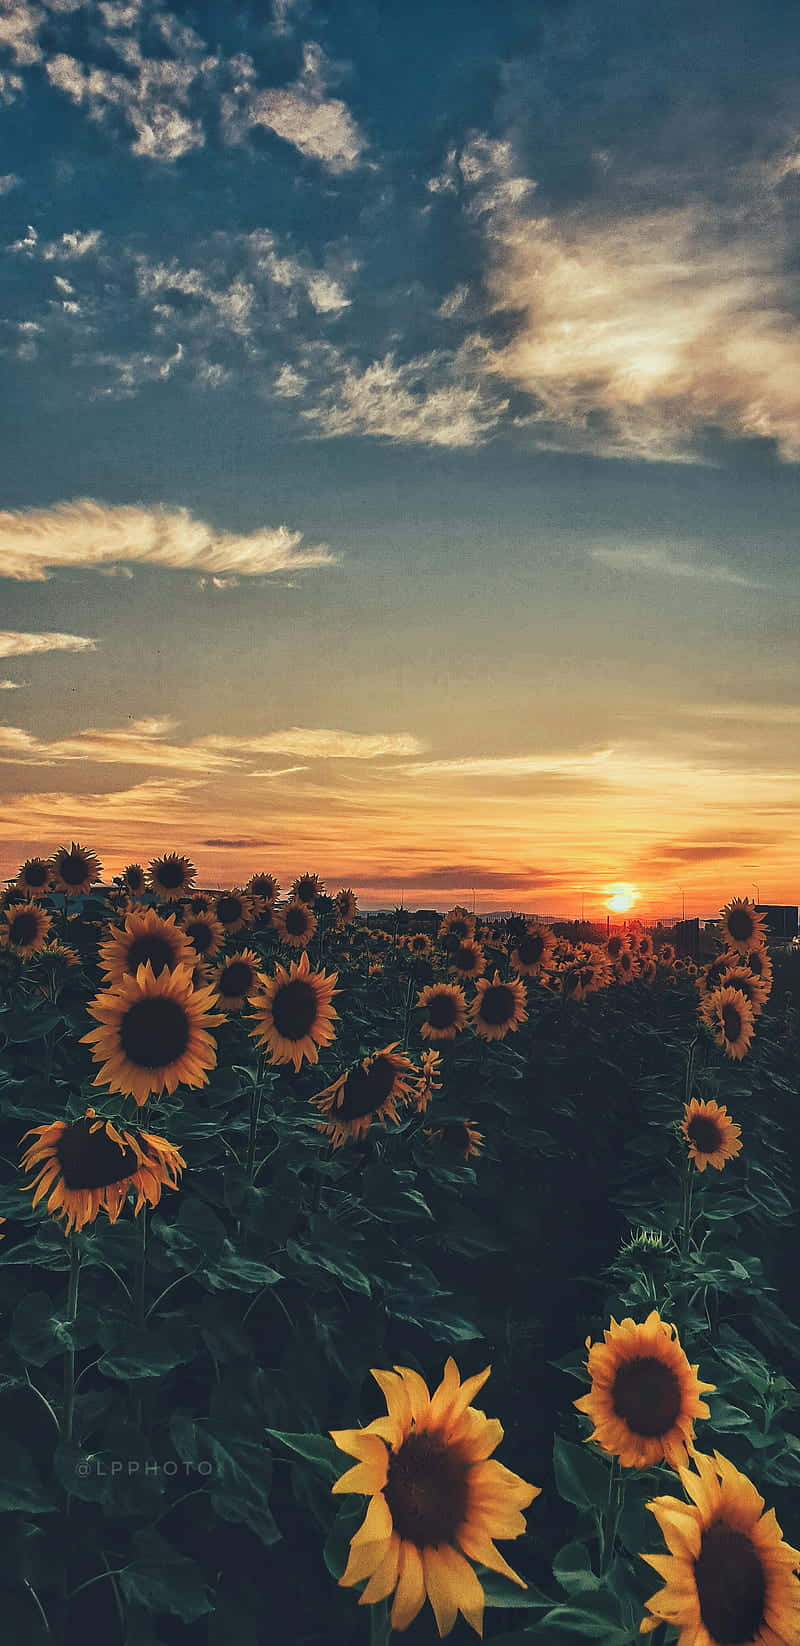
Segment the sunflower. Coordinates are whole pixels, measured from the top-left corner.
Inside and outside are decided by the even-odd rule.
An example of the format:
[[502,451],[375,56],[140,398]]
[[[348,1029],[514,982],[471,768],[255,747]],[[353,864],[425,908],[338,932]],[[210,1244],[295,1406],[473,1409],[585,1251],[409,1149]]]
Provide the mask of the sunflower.
[[16,884],[31,900],[45,898],[48,893],[50,874],[50,866],[47,860],[37,856],[26,860],[21,866],[17,876]]
[[180,1153],[163,1138],[141,1130],[118,1130],[111,1120],[97,1119],[95,1109],[88,1107],[83,1118],[71,1123],[60,1121],[35,1127],[24,1135],[38,1138],[23,1155],[22,1170],[37,1173],[25,1192],[31,1192],[34,1207],[47,1194],[47,1210],[53,1217],[65,1217],[65,1234],[94,1222],[102,1209],[112,1223],[116,1222],[131,1187],[136,1190],[135,1216],[146,1203],[154,1207],[160,1200],[162,1186],[177,1188],[179,1174],[186,1164]]
[[337,914],[337,921],[340,926],[349,925],[355,920],[358,912],[356,895],[351,888],[342,888],[335,895],[334,901]]
[[45,940],[51,924],[51,918],[34,900],[20,904],[13,905],[6,909],[0,922],[0,945],[12,948],[23,958],[27,958],[45,948]]
[[469,1014],[476,1033],[486,1040],[500,1040],[510,1031],[516,1032],[520,1023],[527,1019],[526,1000],[524,984],[519,978],[512,978],[506,983],[501,982],[499,972],[495,971],[492,982],[480,977],[476,984],[477,993],[470,1007]]
[[431,1049],[423,1052],[420,1058],[420,1068],[419,1077],[413,1088],[414,1104],[417,1112],[424,1112],[434,1093],[441,1090],[442,1082],[438,1077],[440,1073],[441,1055],[438,1051]]
[[720,1106],[714,1101],[703,1101],[693,1098],[684,1108],[684,1117],[679,1129],[689,1144],[689,1158],[694,1161],[698,1171],[703,1172],[708,1164],[721,1171],[727,1161],[741,1152],[741,1127],[732,1121],[724,1106]]
[[752,1008],[755,1017],[759,1015],[771,992],[771,983],[766,981],[763,976],[757,977],[748,966],[741,964],[724,969],[720,981],[720,986],[737,989],[745,996]]
[[276,901],[280,890],[276,877],[268,873],[255,873],[247,882],[245,890],[252,900],[256,913],[262,913],[265,905],[270,905]]
[[220,1003],[228,1012],[239,1011],[258,986],[260,978],[259,967],[262,963],[260,957],[249,948],[238,951],[220,964],[211,974],[211,981]]
[[581,1003],[589,994],[600,990],[607,986],[610,976],[609,964],[602,950],[594,948],[585,954],[578,957],[578,963],[567,970],[563,980],[563,991],[566,997]]
[[785,1543],[773,1510],[764,1513],[764,1501],[749,1479],[716,1451],[712,1457],[695,1454],[696,1473],[687,1467],[678,1468],[679,1477],[690,1503],[668,1496],[657,1497],[646,1504],[656,1519],[670,1553],[640,1556],[662,1577],[666,1586],[644,1603],[652,1615],[641,1624],[644,1634],[657,1628],[662,1621],[677,1631],[677,1646],[796,1646],[800,1636],[800,1585],[794,1575],[800,1567],[800,1552]]
[[310,907],[300,899],[294,900],[277,908],[274,915],[274,926],[281,942],[296,948],[304,948],[310,941],[316,929],[316,919]]
[[465,907],[455,905],[444,917],[440,925],[438,935],[440,939],[451,938],[460,942],[473,937],[475,930],[475,919]]
[[490,1367],[462,1382],[455,1361],[449,1356],[442,1381],[432,1396],[418,1372],[401,1366],[371,1372],[385,1396],[388,1414],[359,1429],[329,1431],[338,1448],[358,1461],[331,1487],[334,1493],[357,1492],[370,1498],[364,1522],[351,1540],[349,1558],[338,1584],[348,1587],[368,1579],[358,1604],[372,1604],[393,1594],[391,1629],[404,1632],[430,1598],[440,1638],[451,1632],[459,1610],[480,1636],[485,1595],[470,1561],[474,1561],[526,1587],[495,1546],[494,1538],[522,1536],[527,1528],[521,1512],[542,1490],[529,1484],[490,1456],[504,1436],[501,1424],[468,1403],[490,1376]]
[[757,911],[755,904],[748,899],[733,898],[720,912],[722,918],[721,933],[731,946],[739,951],[766,946],[765,916]]
[[198,956],[205,961],[217,954],[224,937],[224,930],[219,920],[210,912],[200,912],[193,914],[185,915],[181,923],[182,928]]
[[229,891],[224,891],[217,896],[215,906],[215,916],[222,926],[226,934],[233,934],[253,924],[253,906],[250,897],[238,888],[234,888]]
[[742,1060],[746,1054],[754,1031],[754,1013],[751,1005],[740,990],[724,986],[705,998],[700,1007],[701,1016],[712,1032],[716,1042],[731,1059]]
[[127,976],[114,988],[102,991],[86,1008],[101,1026],[82,1037],[82,1043],[93,1045],[93,1059],[104,1064],[92,1082],[133,1097],[140,1107],[149,1096],[174,1091],[180,1083],[194,1088],[207,1084],[209,1070],[216,1066],[216,1045],[210,1030],[225,1020],[223,1014],[213,1012],[214,994],[212,987],[193,988],[191,968],[179,965],[172,971],[165,967],[156,977],[150,964],[140,966],[135,977]]
[[146,891],[146,880],[144,868],[139,863],[131,863],[124,868],[121,878],[122,888],[136,899]]
[[178,901],[189,891],[196,874],[195,866],[186,856],[175,853],[168,853],[151,861],[148,867],[147,876],[149,887],[163,901]]
[[317,875],[309,872],[297,877],[293,882],[290,889],[292,898],[309,906],[313,905],[317,897],[324,892],[324,886]]
[[122,930],[113,927],[111,936],[98,947],[98,960],[106,978],[112,985],[120,983],[127,976],[136,976],[139,966],[149,963],[156,975],[166,966],[171,972],[178,965],[191,967],[195,956],[188,938],[182,930],[176,926],[174,914],[162,919],[153,908],[141,912],[127,913]]
[[259,973],[260,988],[251,1003],[257,1026],[250,1032],[258,1044],[269,1048],[273,1064],[293,1063],[297,1073],[304,1059],[315,1064],[318,1060],[318,1047],[328,1045],[337,1037],[332,1021],[339,1016],[331,1004],[333,996],[339,992],[335,987],[338,975],[310,970],[308,956],[304,951],[298,963],[290,962],[289,970],[278,964],[271,979]]
[[608,957],[614,961],[618,960],[621,954],[629,948],[627,938],[621,934],[613,934],[607,938],[605,947]]
[[425,933],[416,933],[407,937],[405,941],[410,952],[415,955],[426,956],[432,952],[432,945],[431,940]]
[[458,1153],[465,1162],[472,1156],[479,1156],[482,1152],[485,1139],[483,1133],[470,1121],[460,1121],[450,1123],[443,1127],[432,1131],[426,1129],[425,1134],[431,1144],[441,1144],[447,1149]]
[[58,849],[50,861],[49,870],[56,891],[63,893],[65,896],[86,894],[92,885],[101,878],[101,864],[95,853],[73,841],[69,847],[65,846]]
[[538,976],[547,965],[555,945],[555,936],[550,928],[540,924],[530,923],[523,935],[519,937],[511,951],[511,963],[521,975]]
[[200,914],[213,913],[214,901],[210,895],[200,892],[192,894],[187,900],[184,914],[185,918]]
[[631,983],[637,974],[633,955],[629,949],[626,947],[621,949],[615,960],[614,967],[617,980],[625,985]]
[[73,968],[81,965],[80,954],[73,948],[58,941],[51,941],[37,952],[37,963],[55,971],[67,968]]
[[647,985],[651,985],[655,982],[658,972],[658,968],[655,960],[652,956],[643,960],[640,966],[639,975],[641,980]]
[[631,945],[634,953],[641,959],[648,959],[654,954],[654,947],[652,939],[650,935],[646,933],[635,934]]
[[605,1452],[618,1457],[624,1467],[646,1468],[665,1460],[674,1468],[684,1463],[694,1441],[693,1418],[709,1416],[709,1409],[699,1396],[715,1387],[697,1379],[697,1366],[691,1366],[680,1344],[675,1328],[662,1321],[654,1309],[642,1325],[627,1317],[619,1325],[612,1317],[610,1329],[604,1332],[604,1343],[589,1343],[588,1366],[592,1381],[591,1391],[573,1404],[589,1416],[595,1428],[587,1440],[596,1441]]
[[426,1015],[420,1029],[421,1037],[430,1040],[454,1039],[456,1034],[465,1027],[467,1019],[467,1001],[462,989],[454,984],[439,983],[429,985],[418,994],[417,1005],[425,1009]]
[[480,945],[472,939],[464,939],[452,951],[449,961],[449,970],[466,979],[475,978],[485,971],[486,962]]
[[746,964],[753,974],[760,978],[771,986],[773,978],[772,963],[767,950],[756,945],[742,952],[739,959]]
[[348,1137],[356,1139],[364,1135],[373,1121],[397,1121],[397,1100],[414,1101],[409,1082],[417,1072],[409,1058],[395,1050],[398,1041],[365,1058],[309,1100],[322,1112],[332,1116],[328,1122],[320,1124],[319,1128],[330,1136],[334,1148],[338,1148]]
[[670,966],[674,964],[676,960],[676,950],[672,944],[665,942],[659,947],[658,954],[658,961],[663,966]]

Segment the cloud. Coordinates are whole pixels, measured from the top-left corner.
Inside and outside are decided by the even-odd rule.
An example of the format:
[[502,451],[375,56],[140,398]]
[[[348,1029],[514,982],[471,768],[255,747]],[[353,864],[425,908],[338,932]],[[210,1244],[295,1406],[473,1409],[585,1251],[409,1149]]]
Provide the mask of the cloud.
[[589,551],[590,557],[618,571],[639,571],[672,577],[753,588],[765,588],[763,583],[736,571],[724,563],[713,563],[687,559],[669,547],[658,545],[628,545],[621,547],[595,547]]
[[145,57],[135,35],[130,30],[137,16],[131,7],[125,24],[118,9],[115,20],[122,32],[108,32],[103,40],[104,52],[115,51],[121,63],[118,71],[94,64],[85,64],[63,52],[52,56],[45,62],[45,71],[51,84],[88,113],[90,120],[103,125],[116,113],[133,134],[132,153],[162,163],[171,163],[206,143],[202,122],[189,113],[191,93],[216,69],[217,59],[207,54],[203,41],[190,29],[165,16],[155,19],[166,44],[177,49],[176,57]]
[[19,682],[9,679],[2,679],[0,682],[0,691],[9,691],[21,689],[27,685],[27,682]]
[[95,649],[97,643],[96,639],[60,633],[47,632],[35,633],[12,631],[0,631],[0,657],[23,656],[59,650],[78,652]]
[[[479,334],[472,334],[454,351],[440,350],[400,363],[391,352],[363,367],[345,357],[330,344],[313,344],[304,352],[299,365],[309,385],[309,397],[318,402],[299,413],[316,437],[331,438],[357,433],[398,443],[420,444],[453,449],[479,445],[492,433],[510,403],[498,397],[486,381],[488,344]],[[295,393],[295,380],[285,378],[281,376],[283,395]]]
[[21,728],[0,726],[0,763],[17,763],[44,765],[78,762],[82,764],[159,766],[163,770],[197,772],[205,775],[234,769],[242,763],[233,753],[223,752],[204,739],[182,745],[167,743],[164,738],[175,728],[170,720],[142,719],[122,728],[87,728],[65,738],[49,741],[41,740]]
[[7,194],[20,185],[21,179],[17,174],[13,173],[0,175],[0,196]]
[[574,884],[574,875],[556,875],[544,870],[533,868],[513,868],[494,870],[481,865],[465,864],[421,869],[398,875],[395,869],[374,871],[372,876],[385,890],[448,890],[463,892],[471,890],[526,891],[542,890],[560,887],[565,882]]
[[45,15],[40,6],[27,3],[27,0],[11,0],[10,4],[4,5],[0,18],[0,48],[4,48],[10,52],[15,65],[24,67],[39,62],[43,54],[38,42],[38,32]]
[[229,142],[238,142],[249,128],[260,126],[269,129],[304,155],[320,162],[334,175],[353,171],[360,163],[366,142],[344,102],[326,96],[325,73],[328,66],[321,48],[316,43],[307,43],[303,50],[303,64],[300,76],[293,84],[283,88],[256,89],[253,61],[245,57],[238,59],[239,82],[222,101],[223,128]]
[[579,753],[472,757],[416,762],[405,766],[401,769],[409,775],[417,776],[481,778],[502,779],[573,772],[601,772],[614,755],[613,749],[600,749],[587,754]]
[[251,771],[248,775],[254,778],[274,778],[298,772],[304,771],[309,768],[305,765],[292,765],[292,766],[275,769],[265,770],[257,770]]
[[[209,748],[224,748],[235,746],[238,751],[256,754],[283,753],[308,758],[369,760],[378,758],[399,757],[418,752],[423,746],[416,737],[408,734],[363,734],[337,730],[292,727],[263,737],[233,740],[223,736],[211,736],[206,740]],[[274,773],[254,774],[250,775],[275,775]]]
[[240,535],[215,529],[202,521],[194,519],[187,509],[108,505],[86,498],[45,508],[0,512],[0,575],[20,581],[44,581],[59,567],[94,568],[128,562],[221,575],[257,576],[290,569],[318,567],[336,563],[336,557],[323,545],[301,548],[302,534],[282,526]]
[[259,838],[232,839],[224,838],[214,838],[202,841],[202,845],[209,848],[230,849],[257,849],[271,847],[280,843],[274,840]]
[[681,706],[681,713],[701,717],[705,720],[730,720],[735,722],[752,723],[762,726],[800,725],[800,704],[776,704],[749,700],[723,703],[693,702]]

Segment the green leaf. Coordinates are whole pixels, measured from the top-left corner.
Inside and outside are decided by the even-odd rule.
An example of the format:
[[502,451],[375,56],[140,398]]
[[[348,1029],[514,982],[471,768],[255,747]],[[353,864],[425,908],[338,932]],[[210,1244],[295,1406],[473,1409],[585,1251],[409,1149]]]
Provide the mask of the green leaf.
[[27,1452],[7,1435],[4,1435],[2,1445],[2,1469],[0,1473],[0,1513],[18,1512],[39,1514],[53,1512],[56,1507],[36,1472],[33,1461]]
[[340,1477],[355,1461],[350,1462],[345,1454],[327,1437],[320,1434],[308,1433],[289,1433],[267,1428],[266,1433],[280,1441],[291,1450],[324,1471],[332,1482]]
[[345,1569],[349,1554],[350,1541],[365,1518],[366,1506],[364,1499],[360,1498],[355,1504],[349,1501],[344,1502],[340,1508],[326,1540],[323,1552],[325,1564],[330,1574],[338,1581]]
[[189,1623],[214,1610],[200,1567],[178,1552],[151,1527],[134,1533],[132,1544],[132,1558],[118,1578],[121,1589],[127,1599],[155,1612],[166,1612]]
[[157,1326],[139,1326],[121,1312],[109,1312],[99,1320],[97,1330],[100,1341],[106,1351],[98,1363],[98,1370],[106,1376],[123,1381],[158,1378],[193,1359],[197,1346],[193,1328],[186,1322],[173,1316],[161,1320]]
[[542,1621],[543,1628],[554,1627],[574,1637],[602,1640],[606,1646],[627,1646],[636,1636],[621,1621],[618,1611],[611,1608],[605,1597],[598,1595],[596,1599],[596,1610],[569,1605],[558,1606],[546,1614]]
[[556,1436],[553,1451],[553,1465],[557,1489],[562,1498],[580,1508],[605,1508],[608,1502],[609,1484],[609,1466],[598,1455],[587,1448],[569,1443]]
[[301,1243],[291,1238],[286,1241],[286,1253],[291,1260],[302,1267],[320,1268],[340,1280],[347,1288],[368,1296],[372,1296],[370,1280],[363,1272],[345,1253],[305,1242]]
[[43,1366],[70,1347],[79,1345],[80,1335],[77,1324],[68,1323],[54,1307],[52,1300],[46,1292],[34,1292],[23,1297],[15,1310],[8,1339],[26,1364]]
[[553,1600],[533,1584],[527,1583],[524,1589],[502,1575],[477,1564],[476,1573],[484,1591],[486,1606],[492,1608],[525,1609],[544,1609],[552,1607]]
[[222,1257],[204,1277],[206,1286],[213,1292],[223,1292],[230,1288],[239,1291],[252,1292],[279,1282],[285,1278],[266,1264],[239,1256],[233,1249],[229,1242],[225,1241],[226,1249]]
[[576,1540],[569,1543],[558,1552],[553,1561],[553,1572],[556,1579],[569,1595],[594,1592],[601,1587],[601,1580],[592,1569],[589,1553],[585,1545]]

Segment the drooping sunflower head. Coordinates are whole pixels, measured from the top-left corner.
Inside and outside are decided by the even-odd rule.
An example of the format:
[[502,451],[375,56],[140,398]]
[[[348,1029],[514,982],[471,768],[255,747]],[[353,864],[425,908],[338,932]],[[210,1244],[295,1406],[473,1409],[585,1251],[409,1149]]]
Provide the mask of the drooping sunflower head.
[[418,1078],[413,1082],[411,1091],[413,1105],[417,1112],[424,1112],[434,1094],[441,1090],[442,1082],[440,1077],[441,1054],[434,1048],[421,1053]]
[[608,985],[611,975],[610,963],[602,950],[593,947],[576,957],[576,963],[565,970],[563,978],[563,993],[577,1002],[583,1001],[589,994],[600,991]]
[[269,1048],[271,1064],[291,1063],[298,1072],[304,1059],[313,1064],[318,1062],[318,1047],[330,1044],[336,1037],[334,1022],[338,1015],[331,1003],[333,996],[339,992],[335,987],[338,974],[310,970],[307,952],[303,952],[299,962],[290,962],[289,969],[276,965],[274,976],[270,978],[259,972],[259,989],[252,995],[251,1008],[256,1022],[251,1034],[259,1045]]
[[727,1160],[736,1156],[742,1150],[740,1126],[732,1121],[724,1106],[720,1106],[714,1101],[703,1101],[693,1098],[684,1108],[684,1117],[679,1129],[689,1144],[689,1157],[701,1173],[708,1165],[721,1171]]
[[771,992],[771,983],[762,976],[756,976],[746,964],[742,963],[725,968],[720,979],[720,986],[737,989],[745,996],[752,1008],[755,1017],[759,1015]]
[[355,894],[351,888],[343,888],[336,893],[334,900],[339,925],[343,926],[351,924],[355,919],[358,913],[357,900]]
[[473,939],[463,939],[451,950],[449,960],[449,969],[464,979],[479,977],[485,970],[486,962],[481,946]]
[[214,901],[211,895],[200,892],[195,892],[186,900],[185,913],[186,918],[198,914],[213,913]]
[[529,923],[522,934],[517,937],[513,944],[510,957],[512,964],[518,972],[524,975],[537,976],[548,963],[555,947],[555,935],[549,927],[535,923]]
[[620,950],[614,963],[615,974],[618,981],[625,984],[631,983],[637,974],[634,956],[626,946]]
[[91,850],[73,841],[69,847],[65,846],[58,849],[50,861],[49,870],[55,890],[68,896],[86,894],[101,877],[101,866],[97,855]]
[[146,891],[146,878],[143,866],[137,863],[131,863],[124,868],[121,878],[123,888],[134,898],[140,897]]
[[766,949],[756,945],[741,952],[741,957],[743,961],[754,975],[760,978],[771,986],[773,978],[772,962]]
[[271,904],[276,901],[279,893],[279,885],[275,876],[265,872],[252,875],[248,881],[245,888],[248,895],[257,901],[258,913],[264,904]]
[[81,962],[79,953],[73,948],[58,941],[49,941],[37,954],[37,964],[56,974],[80,966]]
[[420,1027],[422,1037],[431,1041],[453,1039],[467,1024],[467,1005],[466,998],[461,988],[449,983],[430,984],[419,993],[417,1004],[425,1010],[425,1017]]
[[294,900],[277,908],[275,912],[274,926],[280,941],[285,944],[297,948],[304,948],[310,941],[316,929],[316,918],[309,905],[299,899]]
[[440,1146],[446,1152],[460,1158],[466,1163],[471,1156],[477,1157],[482,1153],[485,1140],[484,1135],[470,1120],[452,1121],[444,1126],[435,1130],[426,1130],[425,1134],[431,1144]]
[[154,893],[163,901],[178,901],[187,894],[194,880],[196,872],[194,864],[185,855],[170,852],[152,860],[148,866],[147,875],[148,884]]
[[260,979],[259,968],[262,963],[259,956],[251,949],[241,949],[221,963],[213,972],[211,980],[220,1003],[228,1012],[239,1011],[259,987]]
[[324,892],[324,886],[319,877],[313,873],[307,872],[295,878],[290,888],[293,899],[298,900],[308,906],[312,906],[319,895]]
[[628,1318],[619,1324],[612,1318],[610,1329],[604,1331],[604,1342],[589,1345],[588,1368],[593,1383],[590,1392],[573,1403],[578,1410],[589,1416],[595,1428],[588,1438],[597,1442],[604,1451],[618,1457],[624,1467],[646,1468],[665,1460],[673,1467],[680,1467],[694,1443],[693,1418],[709,1416],[709,1409],[699,1396],[715,1387],[697,1380],[697,1366],[691,1366],[680,1344],[676,1331],[653,1310],[641,1325]]
[[525,986],[519,978],[513,977],[507,982],[501,981],[499,972],[495,971],[492,982],[480,977],[476,984],[477,993],[470,1007],[470,1016],[475,1032],[481,1037],[488,1040],[503,1039],[509,1031],[517,1031],[519,1024],[527,1020]]
[[754,1029],[754,1013],[751,1005],[740,990],[723,986],[704,998],[701,1007],[702,1018],[711,1031],[716,1042],[730,1058],[738,1061],[744,1058],[751,1042]]
[[156,975],[165,967],[173,971],[177,965],[192,966],[195,956],[187,936],[176,924],[174,915],[163,918],[153,909],[126,914],[122,930],[112,928],[111,935],[99,946],[98,957],[101,968],[109,982],[117,984],[126,976],[135,977],[139,966],[149,964]]
[[47,1195],[47,1209],[51,1216],[65,1218],[65,1235],[94,1221],[102,1209],[112,1223],[116,1221],[131,1187],[136,1191],[135,1216],[146,1202],[151,1206],[158,1204],[163,1186],[177,1188],[179,1175],[186,1163],[179,1151],[157,1135],[131,1128],[118,1129],[110,1119],[97,1119],[94,1108],[88,1107],[83,1118],[71,1123],[60,1121],[35,1127],[24,1136],[36,1138],[22,1157],[22,1170],[36,1174],[27,1188],[34,1206]]
[[24,959],[29,957],[45,948],[47,935],[51,924],[51,918],[36,901],[31,900],[23,903],[12,905],[5,910],[0,921],[0,945],[9,947]]
[[319,1127],[330,1136],[334,1148],[338,1147],[348,1138],[355,1139],[363,1135],[375,1120],[384,1125],[387,1121],[397,1122],[397,1101],[414,1101],[410,1083],[417,1072],[409,1058],[396,1050],[397,1043],[391,1043],[378,1052],[366,1057],[309,1100],[330,1119]]
[[522,1511],[541,1491],[490,1457],[503,1436],[502,1426],[469,1403],[490,1376],[490,1366],[462,1382],[455,1361],[448,1357],[442,1381],[432,1396],[420,1374],[403,1366],[371,1372],[386,1398],[388,1415],[360,1429],[330,1432],[338,1449],[359,1461],[333,1484],[333,1493],[359,1493],[370,1498],[364,1522],[351,1540],[349,1558],[339,1584],[346,1587],[369,1579],[358,1603],[370,1605],[392,1594],[391,1629],[401,1633],[412,1623],[429,1597],[441,1638],[450,1632],[460,1611],[477,1633],[482,1634],[484,1592],[471,1560],[501,1574],[522,1588],[527,1587],[496,1548],[494,1538],[519,1536],[527,1530]]
[[750,1480],[715,1450],[713,1457],[694,1454],[694,1469],[680,1467],[677,1472],[690,1503],[668,1496],[656,1497],[646,1505],[655,1517],[670,1553],[640,1556],[660,1574],[665,1586],[645,1603],[650,1616],[641,1624],[641,1633],[653,1632],[662,1620],[677,1632],[677,1646],[794,1646],[800,1636],[800,1585],[795,1574],[800,1567],[800,1552],[785,1543],[773,1510],[764,1513],[764,1501]]
[[475,919],[465,907],[455,905],[444,917],[440,925],[438,934],[440,939],[451,939],[458,942],[473,938],[475,930]]
[[226,934],[233,934],[247,927],[252,926],[254,913],[252,901],[248,895],[237,887],[219,894],[216,899],[214,914],[222,926]]
[[721,932],[723,936],[734,949],[741,951],[749,950],[754,947],[766,947],[765,917],[763,913],[758,912],[756,906],[751,900],[734,898],[720,911],[722,920]]
[[17,876],[16,885],[32,900],[45,898],[48,893],[50,878],[50,866],[47,860],[37,856],[26,859],[21,866]]
[[210,960],[218,951],[224,939],[224,930],[219,920],[210,911],[186,915],[181,923],[183,929],[197,956],[204,960]]
[[610,959],[616,962],[623,951],[628,949],[629,945],[626,937],[622,934],[615,933],[608,937],[605,946],[606,952]]
[[648,985],[652,985],[655,981],[658,974],[658,970],[657,963],[651,955],[649,958],[645,958],[640,962],[639,973],[640,980]]
[[194,1088],[207,1084],[209,1070],[216,1065],[216,1043],[211,1032],[225,1018],[214,1010],[214,992],[211,987],[194,988],[190,967],[164,968],[156,977],[150,964],[140,966],[135,977],[126,976],[116,987],[102,991],[87,1007],[100,1026],[81,1038],[93,1047],[92,1057],[103,1065],[92,1084],[107,1086],[113,1091],[133,1096],[140,1107],[151,1096],[174,1091],[180,1083]]

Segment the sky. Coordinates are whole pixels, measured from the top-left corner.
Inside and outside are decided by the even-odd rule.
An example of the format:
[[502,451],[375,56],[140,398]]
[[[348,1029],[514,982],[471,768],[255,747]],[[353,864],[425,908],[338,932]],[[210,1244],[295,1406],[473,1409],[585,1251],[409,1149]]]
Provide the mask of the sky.
[[731,895],[798,902],[798,479],[800,464],[800,20],[793,2],[552,0],[460,1],[298,0],[0,0],[0,365],[0,878],[73,838],[98,850],[106,876],[170,850],[188,853],[204,886],[239,884],[254,871],[319,873],[330,889],[351,884],[363,905],[472,905],[571,915],[630,885],[641,908],[712,915]]

